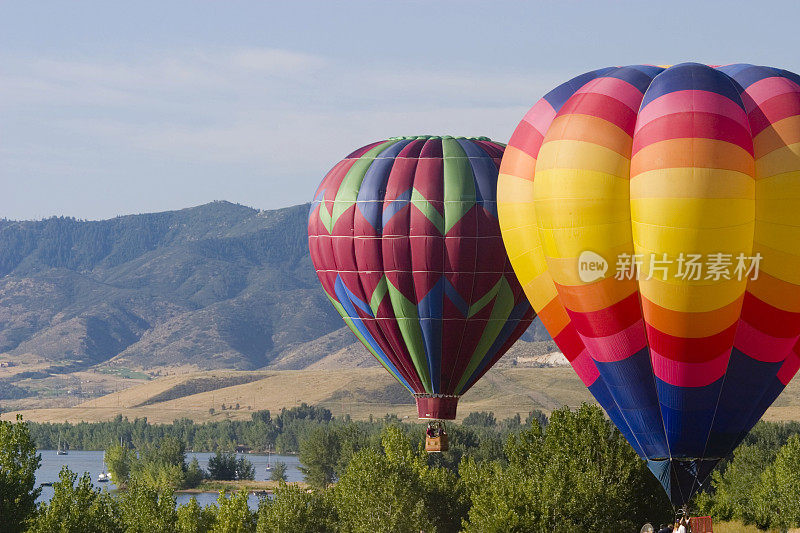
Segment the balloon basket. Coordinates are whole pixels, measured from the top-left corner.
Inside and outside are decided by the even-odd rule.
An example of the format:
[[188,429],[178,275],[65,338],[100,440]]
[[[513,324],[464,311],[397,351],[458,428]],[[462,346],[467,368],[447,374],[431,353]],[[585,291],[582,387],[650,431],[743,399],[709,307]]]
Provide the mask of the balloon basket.
[[444,434],[437,437],[426,437],[425,448],[426,452],[431,453],[438,453],[446,451],[449,449],[449,443],[448,436]]

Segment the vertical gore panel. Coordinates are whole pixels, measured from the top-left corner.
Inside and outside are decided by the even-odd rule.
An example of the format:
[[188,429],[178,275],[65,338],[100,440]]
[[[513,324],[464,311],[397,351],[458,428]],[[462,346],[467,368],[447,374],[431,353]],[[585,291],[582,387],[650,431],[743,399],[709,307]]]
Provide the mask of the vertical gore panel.
[[[536,165],[535,196],[538,225],[549,270],[553,276],[560,299],[628,426],[634,439],[646,455],[668,455],[663,429],[658,424],[660,417],[636,282],[628,276],[618,279],[616,269],[617,258],[635,253],[631,234],[629,185],[632,138],[638,109],[644,94],[636,84],[643,75],[640,71],[629,67],[614,70],[589,82],[565,102],[547,132]],[[605,271],[582,271],[580,262],[597,261],[605,261]]]
[[[671,457],[704,457],[734,339],[746,281],[716,275],[710,270],[714,255],[719,253],[719,266],[741,254],[751,255],[753,235],[755,190],[752,141],[744,106],[735,83],[723,73],[704,65],[684,64],[670,68],[655,79],[645,95],[634,135],[631,189],[631,213],[636,253],[643,256],[643,274],[639,281],[651,355]],[[680,271],[681,257],[701,256],[705,268],[699,279]]]

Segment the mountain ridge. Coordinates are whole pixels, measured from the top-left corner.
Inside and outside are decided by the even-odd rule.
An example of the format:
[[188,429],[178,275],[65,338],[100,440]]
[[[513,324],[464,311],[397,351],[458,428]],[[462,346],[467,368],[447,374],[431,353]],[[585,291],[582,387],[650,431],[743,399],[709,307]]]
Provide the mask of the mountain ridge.
[[317,287],[306,244],[305,227],[307,204],[271,211],[262,211],[226,202],[215,202],[192,208],[153,214],[129,215],[103,221],[83,221],[62,217],[33,221],[0,221],[0,345],[0,351],[13,355],[31,354],[52,361],[76,361],[91,365],[113,361],[138,367],[191,364],[200,369],[223,368],[253,369],[265,366],[281,350],[311,340],[342,326],[337,316]]
[[[84,221],[60,216],[37,221],[0,221],[0,359],[28,367],[39,377],[93,369],[133,369],[155,374],[164,369],[204,370],[227,369],[240,370],[369,367],[377,364],[342,322],[319,286],[307,248],[308,203],[266,212],[222,200],[182,210],[122,216],[102,221]],[[514,350],[537,356],[556,349],[539,322]],[[0,372],[0,381],[15,384],[31,377],[31,371]]]

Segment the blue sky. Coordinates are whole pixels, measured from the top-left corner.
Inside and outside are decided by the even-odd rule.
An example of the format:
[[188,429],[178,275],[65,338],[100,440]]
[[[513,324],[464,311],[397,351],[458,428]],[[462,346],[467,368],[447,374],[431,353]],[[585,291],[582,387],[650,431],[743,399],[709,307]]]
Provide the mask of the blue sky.
[[522,115],[547,90],[581,72],[613,64],[698,62],[715,63],[752,62],[800,71],[800,8],[796,2],[675,1],[625,2],[473,2],[469,1],[383,2],[104,1],[16,2],[0,2],[0,216],[17,220],[62,215],[93,219],[186,207],[222,198],[266,210],[306,202],[327,170],[352,149],[387,136],[418,134],[486,135],[505,143]]

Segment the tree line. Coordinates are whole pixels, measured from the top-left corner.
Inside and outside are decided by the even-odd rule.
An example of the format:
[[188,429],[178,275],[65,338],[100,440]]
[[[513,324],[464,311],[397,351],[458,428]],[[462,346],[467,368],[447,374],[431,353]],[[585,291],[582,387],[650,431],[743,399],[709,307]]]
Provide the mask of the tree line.
[[[491,412],[472,413],[462,423],[447,426],[452,449],[442,454],[426,454],[423,448],[423,426],[388,417],[367,423],[329,417],[325,410],[301,405],[293,415],[283,411],[275,420],[306,412],[306,431],[299,433],[299,457],[309,489],[281,482],[271,499],[263,499],[256,510],[247,506],[247,493],[220,494],[216,504],[202,507],[194,501],[177,506],[173,493],[176,478],[191,484],[190,477],[213,475],[185,462],[185,444],[173,435],[160,436],[140,446],[129,461],[125,489],[114,494],[93,488],[88,474],[81,477],[64,469],[54,487],[55,495],[48,503],[34,504],[38,493],[33,475],[40,462],[34,444],[34,424],[2,422],[0,430],[0,516],[15,517],[9,531],[284,532],[462,531],[471,532],[517,532],[638,531],[644,522],[669,522],[674,512],[656,479],[598,407],[585,405],[576,410],[558,409],[548,418],[534,411],[524,421],[519,415],[498,421]],[[722,464],[694,503],[696,511],[711,514],[718,520],[738,519],[766,527],[790,528],[800,524],[800,424],[760,423],[726,463]],[[219,452],[213,470],[237,478],[242,470],[233,455]],[[132,453],[125,443],[110,446],[105,454],[110,466],[116,460],[115,453]]]
[[328,409],[308,405],[304,403],[299,406],[281,410],[274,418],[269,410],[254,411],[249,420],[227,420],[215,422],[196,423],[187,418],[179,419],[170,424],[149,424],[146,418],[138,418],[132,421],[119,415],[111,421],[88,423],[29,423],[31,434],[39,449],[55,449],[59,443],[75,450],[103,450],[114,443],[121,443],[136,450],[166,437],[173,437],[184,443],[187,449],[198,452],[232,451],[240,444],[258,452],[272,450],[282,454],[295,453],[299,450],[299,443],[312,428],[320,424],[337,423]]
[[781,531],[800,526],[800,423],[792,422],[783,424],[759,422],[748,435],[745,440],[734,452],[731,458],[713,471],[708,488],[697,497],[697,506],[699,510],[723,520],[739,520],[747,524],[752,524],[762,529],[777,529]]

